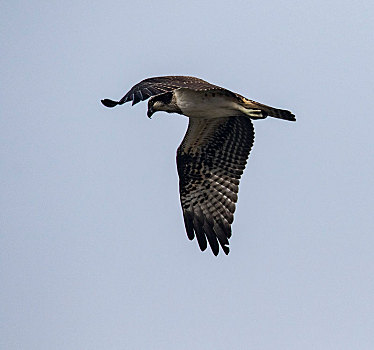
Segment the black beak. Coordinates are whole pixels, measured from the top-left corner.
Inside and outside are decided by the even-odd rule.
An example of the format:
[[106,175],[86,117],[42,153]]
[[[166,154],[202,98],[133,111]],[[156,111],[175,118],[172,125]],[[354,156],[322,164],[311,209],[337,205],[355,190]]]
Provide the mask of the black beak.
[[151,120],[151,118],[155,111],[154,111],[152,107],[149,107],[147,113],[148,118],[150,118]]

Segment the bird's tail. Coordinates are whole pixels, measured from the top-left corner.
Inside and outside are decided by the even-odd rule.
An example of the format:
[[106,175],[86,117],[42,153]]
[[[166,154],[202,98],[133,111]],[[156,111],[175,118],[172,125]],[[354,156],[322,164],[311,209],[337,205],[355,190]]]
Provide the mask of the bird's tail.
[[261,111],[261,117],[257,118],[260,119],[265,118],[269,116],[275,118],[282,119],[290,121],[296,121],[295,115],[291,113],[291,112],[287,110],[279,109],[266,105],[260,103],[255,101],[246,99],[247,98],[242,98],[244,101],[246,109],[256,110]]
[[287,110],[279,109],[263,105],[261,109],[266,116],[274,117],[275,118],[282,119],[290,121],[296,121],[296,118],[294,114]]
[[278,109],[274,108],[271,108],[269,112],[269,116],[280,119],[282,119],[290,121],[296,121],[296,118],[294,114],[287,110]]

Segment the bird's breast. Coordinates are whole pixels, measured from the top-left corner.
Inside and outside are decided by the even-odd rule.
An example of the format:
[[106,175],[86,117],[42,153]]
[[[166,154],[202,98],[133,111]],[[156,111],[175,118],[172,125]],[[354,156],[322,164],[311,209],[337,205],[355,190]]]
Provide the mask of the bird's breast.
[[185,116],[196,118],[216,118],[232,116],[243,115],[239,108],[238,104],[232,96],[228,96],[224,91],[214,90],[198,91],[183,88],[177,90],[174,92],[177,105]]

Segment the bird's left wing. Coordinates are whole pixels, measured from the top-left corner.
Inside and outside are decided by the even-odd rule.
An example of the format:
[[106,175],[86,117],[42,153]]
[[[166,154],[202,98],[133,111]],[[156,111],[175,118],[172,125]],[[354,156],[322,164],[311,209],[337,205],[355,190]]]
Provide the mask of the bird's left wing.
[[180,182],[180,197],[186,230],[189,239],[196,237],[201,250],[207,249],[207,239],[215,256],[219,253],[219,243],[226,254],[229,254],[228,240],[231,235],[231,228],[240,178],[243,172],[254,141],[254,132],[253,125],[250,119],[246,117],[226,117],[228,118],[198,119],[190,118],[189,125],[185,136],[177,152],[177,165]]
[[115,101],[108,99],[103,99],[102,102],[106,107],[112,107],[123,104],[132,100],[132,105],[156,95],[168,92],[180,88],[188,88],[196,90],[205,90],[209,89],[226,90],[196,77],[184,76],[164,76],[162,77],[155,77],[146,79],[133,86],[119,101]]

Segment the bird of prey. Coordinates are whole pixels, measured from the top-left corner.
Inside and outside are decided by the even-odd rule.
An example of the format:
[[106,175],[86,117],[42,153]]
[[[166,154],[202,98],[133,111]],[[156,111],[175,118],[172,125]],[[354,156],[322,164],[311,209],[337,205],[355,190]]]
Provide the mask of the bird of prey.
[[218,255],[220,245],[225,254],[229,253],[229,239],[231,235],[231,225],[233,221],[240,177],[244,171],[249,154],[254,142],[254,129],[251,119],[264,119],[268,116],[295,122],[295,116],[289,111],[275,108],[256,102],[224,88],[217,86],[198,78],[186,76],[164,76],[145,79],[131,88],[129,92],[117,102],[106,98],[101,101],[106,107],[112,107],[132,101],[132,105],[149,98],[147,114],[149,118],[157,111],[182,114],[189,118],[189,125],[183,140],[178,149],[176,158],[179,181],[180,198],[187,236],[191,241],[196,236],[199,247],[203,252],[207,247],[208,242],[214,255]]

